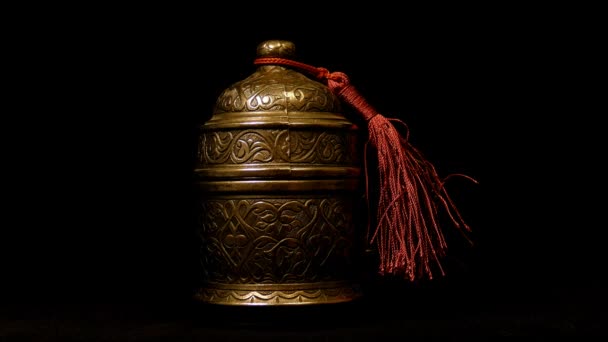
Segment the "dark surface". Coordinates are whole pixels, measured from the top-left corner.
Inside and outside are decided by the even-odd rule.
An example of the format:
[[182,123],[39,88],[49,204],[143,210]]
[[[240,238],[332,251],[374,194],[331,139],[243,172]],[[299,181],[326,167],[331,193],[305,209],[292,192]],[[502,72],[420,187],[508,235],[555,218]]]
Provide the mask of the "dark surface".
[[103,301],[95,297],[84,297],[76,301],[48,303],[33,302],[4,306],[0,312],[0,335],[4,337],[43,340],[114,341],[135,340],[139,341],[208,339],[217,340],[277,340],[287,338],[295,340],[332,339],[366,341],[389,337],[418,337],[441,336],[445,337],[506,336],[606,336],[605,325],[607,318],[605,296],[600,298],[601,288],[592,288],[587,285],[577,288],[537,287],[530,283],[522,287],[479,283],[465,288],[438,285],[415,288],[403,284],[383,285],[364,299],[347,304],[301,307],[217,307],[186,301],[169,301],[161,296],[145,301],[107,299]]
[[[352,17],[341,18],[342,28],[252,25],[241,36],[193,19],[130,17],[110,21],[86,17],[33,29],[14,51],[23,66],[15,84],[20,90],[16,115],[6,115],[8,168],[5,183],[7,221],[4,225],[0,336],[21,340],[137,341],[142,340],[285,340],[372,340],[379,336],[605,335],[607,300],[601,222],[594,216],[602,209],[594,197],[602,194],[599,162],[594,151],[597,126],[587,119],[587,99],[598,93],[574,76],[585,73],[592,60],[583,56],[585,63],[572,62],[587,53],[585,42],[569,39],[570,22],[544,23],[528,11],[478,16],[462,9],[420,18],[411,13],[371,28]],[[473,231],[471,247],[455,232],[447,231],[450,248],[445,264],[448,276],[417,284],[382,278],[371,278],[363,300],[347,305],[300,308],[220,308],[195,305],[190,298],[198,280],[197,243],[193,229],[191,181],[198,123],[205,122],[220,91],[251,73],[256,44],[274,38],[294,40],[301,61],[348,74],[352,82],[381,113],[407,121],[411,140],[436,166],[440,174],[464,173],[480,181],[478,185],[455,179],[447,186]]]
[[61,304],[52,306],[30,305],[11,308],[9,313],[2,311],[2,323],[0,331],[3,337],[43,340],[114,341],[136,340],[140,341],[210,339],[250,340],[257,341],[289,338],[298,341],[336,338],[342,340],[372,341],[378,338],[443,336],[441,337],[507,336],[606,336],[605,325],[607,317],[604,309],[606,302],[600,302],[588,290],[574,293],[552,290],[513,296],[503,293],[491,293],[486,287],[484,296],[477,297],[466,290],[451,294],[461,299],[447,298],[445,293],[428,293],[414,300],[392,300],[381,305],[368,302],[362,302],[324,307],[256,308],[208,307],[191,304],[143,303],[97,303]]

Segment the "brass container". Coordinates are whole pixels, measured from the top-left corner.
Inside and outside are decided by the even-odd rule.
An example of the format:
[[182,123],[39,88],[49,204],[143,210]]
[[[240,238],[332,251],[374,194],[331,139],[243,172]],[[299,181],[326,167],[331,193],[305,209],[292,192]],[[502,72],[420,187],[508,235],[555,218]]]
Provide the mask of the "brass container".
[[[200,220],[201,256],[203,283],[195,297],[206,303],[230,305],[295,305],[349,302],[360,295],[354,274],[354,254],[357,247],[355,223],[361,192],[358,128],[342,114],[340,101],[326,86],[290,68],[276,65],[258,66],[253,74],[229,87],[218,98],[211,118],[201,126],[197,165],[195,171],[197,188],[200,192]],[[290,41],[263,41],[257,48],[257,57],[275,57],[294,58],[295,46]]]

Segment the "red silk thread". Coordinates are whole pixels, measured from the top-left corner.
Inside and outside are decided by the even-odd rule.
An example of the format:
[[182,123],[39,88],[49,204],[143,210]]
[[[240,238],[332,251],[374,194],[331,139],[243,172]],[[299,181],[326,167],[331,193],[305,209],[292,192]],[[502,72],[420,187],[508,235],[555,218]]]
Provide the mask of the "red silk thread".
[[[407,125],[401,120],[386,117],[376,111],[357,90],[351,83],[347,75],[341,72],[329,72],[326,68],[316,67],[290,59],[275,57],[261,57],[253,62],[257,65],[277,65],[288,66],[305,72],[325,82],[333,93],[356,110],[366,120],[368,127],[368,143],[376,149],[380,190],[376,215],[376,226],[369,242],[377,245],[379,256],[379,274],[403,275],[406,279],[413,281],[426,275],[429,279],[433,278],[432,262],[438,267],[441,274],[445,275],[440,259],[446,254],[447,244],[438,222],[438,215],[441,208],[445,210],[454,226],[464,234],[471,231],[470,227],[466,224],[444,186],[445,181],[451,176],[462,176],[476,183],[475,180],[465,175],[453,174],[442,180],[432,164],[424,158],[421,152],[408,142],[409,130],[404,137],[396,128],[394,124],[403,125],[407,130]],[[368,188],[369,184],[366,153],[366,197],[369,201]]]

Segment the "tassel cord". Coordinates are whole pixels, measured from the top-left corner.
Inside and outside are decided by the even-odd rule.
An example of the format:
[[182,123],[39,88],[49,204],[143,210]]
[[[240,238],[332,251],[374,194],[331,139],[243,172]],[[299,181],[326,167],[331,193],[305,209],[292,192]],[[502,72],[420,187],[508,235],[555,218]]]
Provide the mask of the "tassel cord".
[[[454,226],[472,243],[465,233],[471,231],[445,189],[445,183],[451,176],[462,176],[477,183],[473,178],[464,175],[453,174],[441,179],[432,164],[423,157],[422,153],[409,143],[409,130],[403,121],[392,118],[387,118],[377,112],[352,85],[346,74],[339,72],[330,72],[326,69],[283,58],[263,57],[255,60],[253,64],[260,65],[271,64],[289,66],[308,73],[320,80],[325,81],[330,90],[343,101],[355,109],[368,124],[368,140],[365,145],[364,158],[366,196],[369,210],[369,179],[367,161],[368,144],[372,145],[377,154],[379,185],[378,203],[375,228],[370,239],[370,222],[368,217],[368,242],[377,244],[379,256],[379,274],[401,274],[412,281],[425,275],[432,280],[431,261],[437,266],[441,274],[445,274],[439,258],[445,255],[447,244],[438,222],[439,209],[443,208]],[[405,134],[400,134],[397,128],[401,124],[405,129]]]

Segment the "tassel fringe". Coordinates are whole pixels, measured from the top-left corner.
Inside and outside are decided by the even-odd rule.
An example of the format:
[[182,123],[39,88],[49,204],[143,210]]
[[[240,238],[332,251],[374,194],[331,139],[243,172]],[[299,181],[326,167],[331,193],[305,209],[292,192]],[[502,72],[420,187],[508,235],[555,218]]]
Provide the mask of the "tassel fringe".
[[[433,278],[433,263],[443,276],[445,273],[440,261],[446,255],[447,243],[438,221],[441,209],[446,212],[452,224],[466,236],[471,230],[461,216],[456,206],[446,191],[444,184],[449,176],[442,180],[437,173],[434,166],[413,146],[409,143],[407,134],[401,135],[395,124],[406,126],[403,122],[397,119],[389,119],[378,113],[351,84],[347,76],[340,72],[330,73],[326,68],[319,68],[295,61],[281,58],[258,58],[254,64],[279,64],[293,67],[326,81],[329,88],[344,102],[348,103],[368,122],[368,143],[376,152],[378,168],[379,193],[376,216],[376,225],[370,238],[370,243],[376,243],[379,254],[379,262],[378,273],[398,275],[412,281],[425,277]],[[471,177],[460,175],[476,183]],[[366,178],[368,173],[366,165]]]

